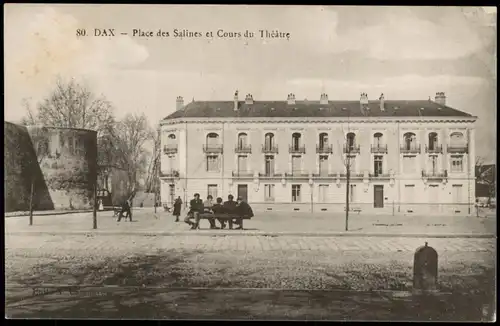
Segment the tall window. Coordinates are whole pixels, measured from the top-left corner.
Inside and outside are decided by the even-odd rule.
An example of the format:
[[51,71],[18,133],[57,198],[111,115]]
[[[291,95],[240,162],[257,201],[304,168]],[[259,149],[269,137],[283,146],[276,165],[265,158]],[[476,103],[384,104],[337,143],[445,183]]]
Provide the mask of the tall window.
[[207,171],[210,172],[219,172],[219,162],[218,155],[207,155]]
[[319,136],[319,148],[322,149],[326,149],[328,146],[328,134],[326,133],[321,133]]
[[292,156],[292,173],[299,173],[301,170],[301,156],[297,155],[293,155],[295,156]]
[[326,203],[328,198],[328,190],[329,186],[327,185],[319,185],[319,202],[322,203]]
[[300,202],[301,200],[301,186],[299,185],[292,185],[292,202]]
[[351,203],[356,202],[357,198],[356,197],[356,185],[352,184],[350,184],[350,187],[349,200]]
[[239,155],[238,158],[238,170],[239,172],[243,172],[247,171],[248,167],[247,166],[248,157],[245,155]]
[[357,170],[356,156],[354,155],[348,155],[346,158],[349,169],[352,172],[356,172]]
[[437,149],[438,141],[438,134],[434,132],[431,132],[428,136],[428,144],[429,150],[435,150]]
[[350,150],[353,150],[355,146],[356,142],[356,136],[353,132],[347,134],[347,145]]
[[416,157],[414,156],[403,156],[403,172],[406,173],[416,173]]
[[218,188],[216,184],[209,184],[208,187],[207,195],[211,195],[214,201],[218,197],[218,193],[217,188]]
[[456,155],[458,156],[452,156],[451,159],[451,172],[463,172],[463,156]]
[[429,168],[431,173],[434,174],[438,172],[438,159],[436,155],[433,155],[429,156]]
[[294,150],[299,150],[300,146],[301,138],[301,134],[299,133],[294,133],[292,136],[292,146]]
[[460,203],[463,201],[462,198],[462,185],[458,185],[456,184],[452,186],[452,202],[455,203]]
[[405,185],[404,192],[405,203],[413,203],[414,201],[415,195],[414,191],[415,189],[415,185]]
[[247,145],[247,134],[245,133],[240,133],[238,136],[238,148],[240,148],[241,149],[246,147]]
[[207,147],[214,147],[219,144],[219,135],[215,133],[210,133],[207,135],[206,142]]
[[325,176],[328,175],[328,156],[326,155],[321,155],[319,158],[319,172],[321,176]]
[[266,155],[265,160],[265,173],[268,177],[269,176],[274,174],[274,165],[275,167],[274,160],[274,156],[272,155]]
[[265,136],[265,149],[267,150],[271,150],[274,146],[274,134],[270,133],[267,133]]
[[175,199],[175,186],[174,184],[170,184],[169,187],[169,203],[173,203]]
[[265,201],[274,201],[275,197],[274,196],[274,189],[275,185],[273,184],[265,184],[264,187],[265,197]]
[[415,149],[416,147],[416,136],[414,133],[408,132],[409,133],[405,133],[403,137],[404,139],[404,145],[406,150]]
[[452,147],[455,146],[461,146],[465,145],[465,139],[463,134],[459,132],[453,132],[450,136],[450,143]]
[[172,170],[176,170],[177,166],[176,157],[175,155],[168,155],[167,158],[168,165],[168,169],[174,171]]
[[383,172],[383,157],[378,155],[374,157],[374,172],[375,176],[378,176],[382,174]]
[[378,132],[374,134],[374,146],[377,147],[381,147],[379,146],[383,145],[383,134]]
[[74,138],[70,136],[68,138],[68,149],[69,153],[74,154]]

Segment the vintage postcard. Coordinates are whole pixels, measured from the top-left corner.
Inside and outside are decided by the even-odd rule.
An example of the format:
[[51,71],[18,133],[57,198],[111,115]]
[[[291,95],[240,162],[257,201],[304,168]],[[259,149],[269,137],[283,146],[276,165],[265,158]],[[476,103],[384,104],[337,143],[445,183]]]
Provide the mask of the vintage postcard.
[[380,321],[496,321],[496,187],[497,7],[268,6],[240,5],[5,4],[4,11],[5,84],[4,115],[6,318],[281,320]]

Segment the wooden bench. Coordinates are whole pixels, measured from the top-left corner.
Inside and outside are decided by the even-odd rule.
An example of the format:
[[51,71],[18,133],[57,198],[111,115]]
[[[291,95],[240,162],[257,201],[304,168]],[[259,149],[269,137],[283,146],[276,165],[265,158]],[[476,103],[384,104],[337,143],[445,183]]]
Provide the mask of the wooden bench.
[[[360,207],[349,207],[349,211],[351,212],[355,212],[358,213],[358,216],[361,211],[362,211]],[[346,211],[346,207],[344,207],[344,211]]]
[[226,221],[228,221],[236,219],[241,219],[241,227],[243,230],[243,220],[248,220],[252,218],[247,216],[242,216],[235,214],[218,214],[206,213],[202,213],[198,215],[200,219],[216,219]]

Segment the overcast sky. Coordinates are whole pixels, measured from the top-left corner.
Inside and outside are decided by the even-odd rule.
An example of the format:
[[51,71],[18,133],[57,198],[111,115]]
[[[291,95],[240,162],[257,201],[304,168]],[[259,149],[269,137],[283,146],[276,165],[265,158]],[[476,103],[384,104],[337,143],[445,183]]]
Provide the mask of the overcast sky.
[[[255,100],[285,100],[288,93],[293,92],[298,99],[318,100],[321,92],[327,92],[330,99],[357,100],[361,92],[367,92],[370,99],[377,99],[382,91],[387,99],[426,99],[439,91],[446,92],[448,105],[478,116],[476,152],[491,162],[496,156],[496,8],[450,7],[333,7],[311,6],[191,6],[144,5],[42,5],[8,4],[4,6],[5,82],[5,120],[17,122],[25,113],[20,102],[27,97],[33,104],[49,92],[56,75],[79,78],[97,93],[102,93],[113,103],[118,116],[131,112],[145,112],[153,124],[175,110],[175,98],[180,95],[188,102],[192,100],[229,100],[237,88],[242,95],[252,93]],[[214,38],[180,39],[172,38],[146,38],[130,37],[133,29],[156,32],[160,29],[171,32],[174,28],[202,32],[213,31]],[[290,39],[238,39],[218,39],[215,34],[219,28],[231,33],[267,29],[290,33]],[[118,34],[125,32],[130,36],[77,38],[75,31],[80,28],[92,34],[95,28],[114,28]]]

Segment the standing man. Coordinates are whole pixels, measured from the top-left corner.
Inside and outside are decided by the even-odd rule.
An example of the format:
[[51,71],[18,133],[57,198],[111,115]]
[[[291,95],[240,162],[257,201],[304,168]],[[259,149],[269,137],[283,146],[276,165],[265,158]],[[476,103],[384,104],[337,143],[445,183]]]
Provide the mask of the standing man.
[[[199,214],[203,212],[203,203],[198,193],[194,193],[194,200],[193,198],[190,202],[190,210],[184,221],[191,226],[191,229],[197,229],[199,226],[199,220],[200,222]],[[194,223],[189,220],[193,217],[195,221]]]
[[121,210],[117,221],[120,222],[123,215],[124,213],[127,215],[125,216],[129,218],[129,221],[132,221],[132,215],[130,207],[130,201],[127,199],[122,205],[122,210]]

